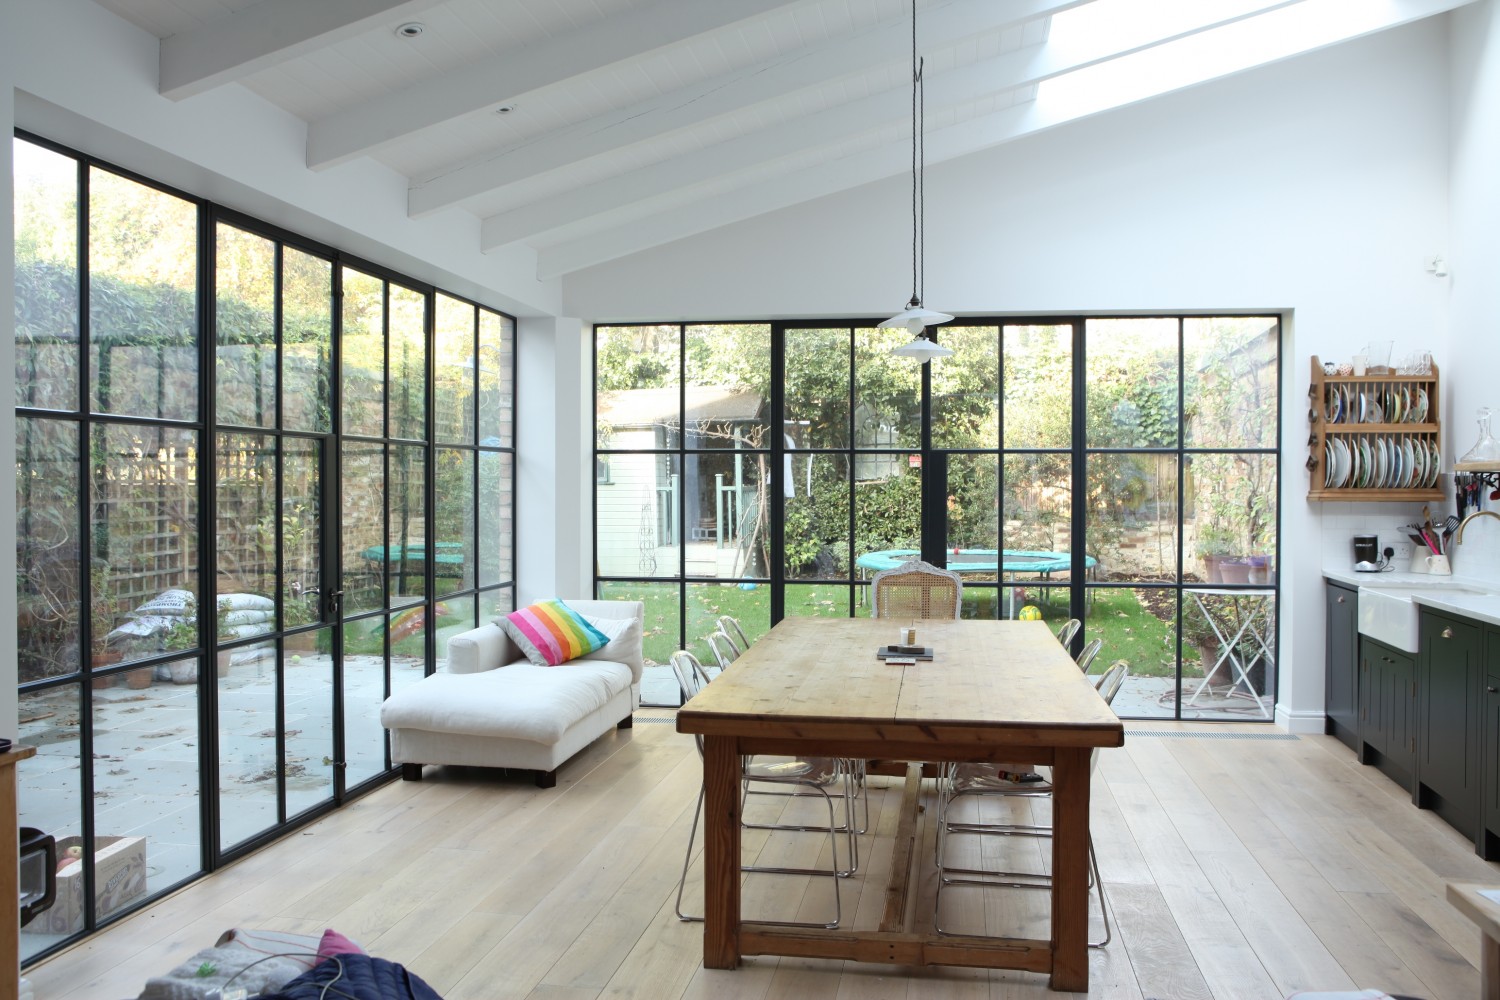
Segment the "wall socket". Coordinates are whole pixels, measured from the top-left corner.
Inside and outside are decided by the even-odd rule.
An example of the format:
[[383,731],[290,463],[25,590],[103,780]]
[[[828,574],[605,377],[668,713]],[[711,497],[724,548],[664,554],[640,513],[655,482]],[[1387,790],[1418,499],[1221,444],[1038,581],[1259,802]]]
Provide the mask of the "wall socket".
[[1400,563],[1409,562],[1413,554],[1414,544],[1409,541],[1391,541],[1388,546],[1394,549],[1395,553],[1391,558],[1392,563]]

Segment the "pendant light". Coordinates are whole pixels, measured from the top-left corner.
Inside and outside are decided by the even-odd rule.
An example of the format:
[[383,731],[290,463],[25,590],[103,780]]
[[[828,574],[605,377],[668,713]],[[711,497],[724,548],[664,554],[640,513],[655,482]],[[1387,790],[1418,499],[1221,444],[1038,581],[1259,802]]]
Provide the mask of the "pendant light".
[[904,327],[915,336],[911,342],[892,349],[894,355],[916,358],[922,364],[936,357],[947,357],[955,353],[950,349],[939,345],[925,335],[928,327],[951,321],[954,316],[924,308],[922,304],[922,294],[925,284],[925,192],[923,181],[925,154],[923,130],[925,114],[925,95],[923,83],[923,62],[917,54],[916,35],[916,0],[911,0],[912,34],[912,255],[913,291],[905,310],[879,324],[880,328]]

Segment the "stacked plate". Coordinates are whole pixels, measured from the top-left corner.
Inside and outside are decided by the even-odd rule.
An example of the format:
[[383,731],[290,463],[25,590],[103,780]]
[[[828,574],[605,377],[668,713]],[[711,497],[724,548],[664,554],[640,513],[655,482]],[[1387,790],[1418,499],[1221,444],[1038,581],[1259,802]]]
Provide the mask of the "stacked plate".
[[1437,484],[1440,468],[1440,456],[1434,440],[1416,437],[1374,435],[1330,436],[1325,442],[1325,489],[1431,489]]
[[1375,423],[1425,423],[1428,417],[1430,402],[1427,388],[1395,383],[1387,385],[1352,386],[1348,385],[1330,385],[1326,386],[1325,411],[1326,421],[1331,424]]

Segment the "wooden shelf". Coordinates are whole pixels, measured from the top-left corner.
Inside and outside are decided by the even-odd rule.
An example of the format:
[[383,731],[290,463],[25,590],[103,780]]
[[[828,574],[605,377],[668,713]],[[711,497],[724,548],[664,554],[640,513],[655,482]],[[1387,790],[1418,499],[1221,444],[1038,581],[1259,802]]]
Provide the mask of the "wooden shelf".
[[[1433,450],[1441,463],[1442,449],[1441,424],[1434,416],[1440,412],[1440,376],[1435,363],[1429,375],[1371,374],[1360,376],[1326,375],[1317,356],[1311,358],[1309,461],[1309,501],[1429,502],[1442,500],[1441,475],[1435,478],[1431,486],[1390,488],[1380,487],[1325,486],[1330,439],[1348,439],[1383,438],[1393,443],[1411,442]],[[1335,422],[1328,422],[1330,386],[1360,386],[1392,391],[1415,386],[1427,391],[1428,408],[1424,422]]]

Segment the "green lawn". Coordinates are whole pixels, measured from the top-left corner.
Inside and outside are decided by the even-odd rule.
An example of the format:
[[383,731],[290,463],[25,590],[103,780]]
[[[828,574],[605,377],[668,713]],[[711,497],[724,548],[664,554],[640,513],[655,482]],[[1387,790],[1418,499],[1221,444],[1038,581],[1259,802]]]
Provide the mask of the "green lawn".
[[[1122,589],[1092,589],[1091,606],[1085,625],[1086,639],[1101,638],[1104,643],[1093,672],[1120,658],[1130,663],[1132,676],[1173,676],[1175,671],[1175,641],[1172,628],[1142,605],[1135,590]],[[688,584],[687,648],[706,663],[714,663],[705,639],[721,615],[737,617],[752,640],[769,630],[769,585],[759,585],[744,590],[740,584]],[[603,598],[642,601],[646,603],[645,656],[648,663],[665,663],[678,646],[677,584],[612,583],[603,585]],[[845,617],[848,613],[848,589],[843,584],[794,584],[787,587],[787,612],[789,616]],[[1062,588],[1052,590],[1053,604],[1043,600],[1034,589],[1026,598],[1042,610],[1043,620],[1055,627],[1068,617]],[[993,615],[994,593],[975,588],[965,592],[965,617]],[[1190,645],[1184,650],[1186,675],[1201,675],[1196,651]],[[868,615],[868,604],[855,608],[858,616]],[[1168,602],[1162,613],[1172,613]]]

